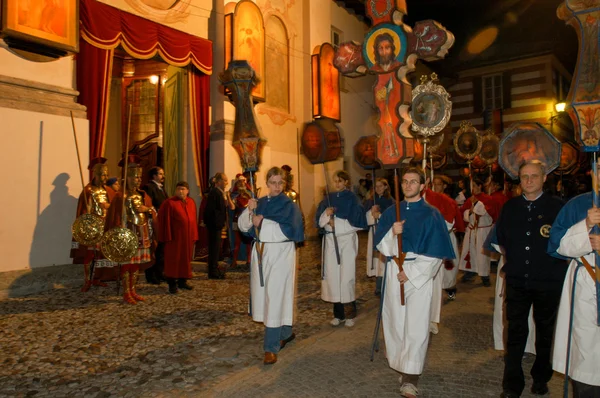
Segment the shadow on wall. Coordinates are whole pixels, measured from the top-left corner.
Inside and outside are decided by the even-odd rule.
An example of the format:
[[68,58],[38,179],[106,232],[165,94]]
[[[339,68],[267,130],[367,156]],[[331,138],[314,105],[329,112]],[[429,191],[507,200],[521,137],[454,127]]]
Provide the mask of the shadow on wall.
[[50,194],[50,204],[39,214],[33,236],[30,252],[29,264],[32,270],[36,268],[54,265],[57,259],[66,259],[63,263],[67,263],[71,244],[71,226],[75,218],[75,212],[77,204],[77,198],[70,195],[66,184],[70,177],[68,173],[61,173],[53,181],[54,188]]

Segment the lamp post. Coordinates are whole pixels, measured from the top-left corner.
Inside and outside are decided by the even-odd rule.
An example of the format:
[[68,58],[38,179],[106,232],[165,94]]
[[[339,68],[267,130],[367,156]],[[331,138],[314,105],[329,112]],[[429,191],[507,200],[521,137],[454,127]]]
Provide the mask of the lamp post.
[[558,118],[560,113],[564,112],[566,106],[566,102],[559,102],[554,105],[554,108],[556,112],[556,114],[553,113],[555,112],[551,112],[550,123],[550,131],[554,136],[553,128],[554,120]]

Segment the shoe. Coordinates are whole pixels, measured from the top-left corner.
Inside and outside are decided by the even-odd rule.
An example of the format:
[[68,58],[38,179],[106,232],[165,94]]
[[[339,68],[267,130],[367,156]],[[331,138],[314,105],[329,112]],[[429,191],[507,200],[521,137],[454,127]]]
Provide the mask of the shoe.
[[539,382],[535,382],[535,380],[531,388],[531,393],[535,395],[543,395],[547,394],[549,390],[547,384],[548,383]]
[[353,327],[355,325],[355,321],[352,317],[351,319],[346,319],[345,324],[346,327]]
[[288,343],[294,340],[296,336],[295,337],[295,333],[292,333],[289,338],[280,341],[280,349],[283,349],[287,344]]
[[411,398],[416,398],[419,394],[418,390],[413,384],[409,383],[403,383],[400,389],[400,394],[402,397]]
[[208,277],[208,279],[225,279],[225,275],[223,274],[209,274]]
[[437,323],[433,322],[430,322],[430,325],[429,330],[432,334],[437,335],[439,333],[439,329],[438,328]]
[[149,284],[156,285],[160,285],[160,281],[154,278],[146,278],[147,283]]
[[482,277],[482,283],[484,287],[490,287],[491,285],[489,277]]
[[450,301],[454,301],[456,298],[456,293],[452,292],[454,293],[448,293],[447,298]]
[[335,318],[331,320],[330,323],[333,326],[338,326],[342,323],[345,322],[345,319],[343,319]]
[[177,294],[178,292],[178,288],[176,284],[174,283],[169,283],[169,291],[168,289],[169,294]]
[[193,290],[193,288],[192,286],[188,284],[186,280],[182,281],[184,282],[179,282],[178,284],[178,288],[186,290]]
[[470,282],[474,277],[474,273],[469,272],[465,272],[462,278],[461,277],[461,282],[463,283]]
[[504,390],[502,394],[501,393],[500,398],[519,398],[520,396],[520,395],[509,390]]
[[277,354],[269,352],[265,352],[264,359],[263,363],[266,365],[270,365],[276,363],[277,361]]

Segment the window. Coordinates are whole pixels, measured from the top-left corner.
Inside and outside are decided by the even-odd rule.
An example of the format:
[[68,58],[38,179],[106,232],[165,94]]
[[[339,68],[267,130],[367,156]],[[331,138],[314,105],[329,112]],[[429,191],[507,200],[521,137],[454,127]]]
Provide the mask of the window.
[[503,109],[503,93],[502,74],[497,74],[499,75],[486,76],[482,78],[483,102],[483,106],[485,110]]

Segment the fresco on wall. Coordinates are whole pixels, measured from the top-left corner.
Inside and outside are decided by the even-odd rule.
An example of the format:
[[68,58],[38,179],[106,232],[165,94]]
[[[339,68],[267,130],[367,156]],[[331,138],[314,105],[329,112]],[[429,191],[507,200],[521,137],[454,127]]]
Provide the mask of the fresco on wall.
[[289,67],[288,38],[286,29],[282,21],[278,17],[272,16],[267,19],[265,27],[266,59],[266,73],[265,78],[266,82],[266,96],[268,105],[281,110],[285,112],[289,112]]

